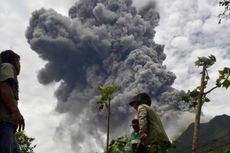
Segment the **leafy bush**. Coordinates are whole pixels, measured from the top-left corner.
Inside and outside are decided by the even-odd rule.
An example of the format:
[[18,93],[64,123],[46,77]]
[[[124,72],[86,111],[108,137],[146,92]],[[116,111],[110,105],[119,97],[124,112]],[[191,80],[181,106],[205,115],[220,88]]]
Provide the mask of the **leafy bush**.
[[18,141],[18,143],[20,147],[22,153],[34,153],[33,149],[37,146],[36,145],[32,145],[32,142],[36,139],[28,137],[24,132],[17,132],[16,135],[16,137]]
[[[127,136],[123,136],[119,137],[115,139],[112,140],[109,146],[109,153],[132,153],[131,142],[130,138]],[[103,153],[107,153],[106,151]]]

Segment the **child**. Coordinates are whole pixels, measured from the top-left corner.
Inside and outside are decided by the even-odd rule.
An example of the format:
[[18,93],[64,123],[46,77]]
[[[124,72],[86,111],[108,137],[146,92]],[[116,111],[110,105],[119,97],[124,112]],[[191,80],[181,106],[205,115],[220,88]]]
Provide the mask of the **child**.
[[131,133],[131,137],[132,151],[134,153],[147,153],[147,150],[146,149],[142,144],[140,140],[139,129],[140,131],[138,119],[133,119],[132,122],[132,127],[134,131]]

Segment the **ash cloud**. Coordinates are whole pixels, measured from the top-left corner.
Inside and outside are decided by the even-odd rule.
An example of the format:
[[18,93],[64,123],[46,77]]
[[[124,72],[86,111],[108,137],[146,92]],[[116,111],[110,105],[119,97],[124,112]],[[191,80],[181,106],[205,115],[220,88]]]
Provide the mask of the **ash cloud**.
[[[57,129],[60,138],[65,133],[70,133],[71,144],[74,152],[81,153],[90,153],[95,152],[95,148],[102,148],[104,143],[105,121],[105,113],[98,111],[95,102],[98,97],[95,89],[100,85],[116,84],[119,88],[119,90],[112,101],[112,118],[111,125],[112,136],[117,136],[129,132],[129,123],[135,112],[130,110],[127,104],[131,97],[140,92],[145,92],[150,93],[155,106],[166,106],[165,112],[173,110],[178,111],[184,110],[184,106],[180,104],[180,98],[183,93],[171,87],[176,77],[172,72],[169,72],[163,64],[166,57],[164,50],[164,46],[157,44],[153,41],[155,34],[154,28],[158,25],[159,19],[159,15],[156,11],[156,6],[153,2],[138,10],[132,5],[132,0],[81,0],[69,9],[69,17],[64,16],[51,9],[41,9],[33,12],[26,34],[27,40],[31,47],[41,58],[47,62],[44,68],[39,72],[38,76],[39,82],[45,85],[54,82],[60,82],[60,85],[55,92],[57,99],[57,105],[56,110],[60,113],[66,114],[66,117]],[[168,115],[161,116],[167,118],[170,114]]]

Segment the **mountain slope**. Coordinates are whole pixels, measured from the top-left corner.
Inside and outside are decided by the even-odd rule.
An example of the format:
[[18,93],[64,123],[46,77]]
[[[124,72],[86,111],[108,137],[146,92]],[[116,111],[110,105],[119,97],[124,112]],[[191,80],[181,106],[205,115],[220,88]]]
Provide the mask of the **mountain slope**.
[[[210,150],[214,150],[230,144],[230,116],[224,115],[220,115],[222,116],[217,116],[215,117],[207,123],[202,123],[200,127],[200,132],[199,151],[201,153],[205,153],[209,151]],[[194,123],[192,123],[187,129],[177,140],[176,147],[172,152],[175,153],[187,153],[191,152],[191,148],[193,131]]]

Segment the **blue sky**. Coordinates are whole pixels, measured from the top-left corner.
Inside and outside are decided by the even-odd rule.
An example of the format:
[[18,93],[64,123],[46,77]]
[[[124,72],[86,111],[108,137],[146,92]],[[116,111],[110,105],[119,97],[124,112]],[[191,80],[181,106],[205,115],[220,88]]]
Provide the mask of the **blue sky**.
[[[40,59],[31,49],[25,38],[25,30],[29,24],[29,20],[33,11],[43,7],[48,8],[52,8],[63,15],[67,15],[69,8],[74,4],[75,0],[41,0],[37,1],[27,0],[23,0],[19,1],[15,0],[0,0],[1,4],[0,9],[0,19],[1,23],[0,28],[0,49],[2,50],[10,48],[17,51],[21,55],[22,71],[19,78],[20,84],[20,102],[19,106],[26,119],[26,131],[28,135],[37,138],[35,143],[39,145],[34,152],[39,153],[44,153],[48,152],[61,153],[72,153],[68,136],[62,137],[62,141],[57,141],[55,131],[59,124],[63,124],[62,121],[65,115],[61,115],[55,112],[56,100],[53,94],[58,85],[53,83],[47,86],[40,85],[37,80],[37,72],[44,66],[45,62]],[[198,85],[200,80],[199,75],[200,70],[193,65],[198,56],[202,56],[212,54],[217,57],[217,62],[210,70],[211,79],[215,80],[217,77],[217,70],[226,66],[230,67],[230,46],[229,41],[230,29],[228,28],[230,24],[230,20],[223,20],[222,24],[218,24],[218,15],[221,11],[216,0],[202,0],[198,1],[184,0],[176,0],[172,1],[164,0],[158,0],[158,7],[161,18],[159,25],[156,29],[156,36],[154,39],[157,43],[164,44],[167,57],[164,63],[168,69],[176,74],[177,78],[173,86],[178,89],[188,90]],[[210,94],[211,103],[204,106],[203,111],[205,117],[203,117],[204,121],[208,120],[213,116],[222,114],[226,114],[230,115],[230,109],[229,100],[230,90],[219,89]],[[193,119],[193,115],[186,113],[178,120],[176,124],[185,128]],[[168,134],[172,136],[178,131],[175,129],[167,129]],[[141,7],[147,0],[141,2],[134,0],[134,5]],[[100,151],[100,148],[95,149]],[[97,146],[95,142],[94,146]]]

